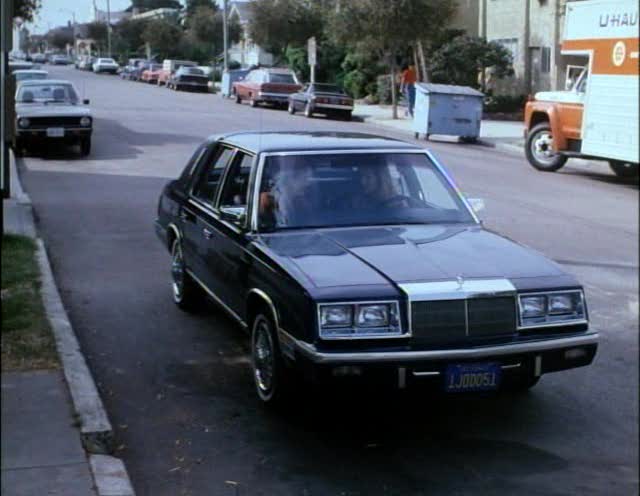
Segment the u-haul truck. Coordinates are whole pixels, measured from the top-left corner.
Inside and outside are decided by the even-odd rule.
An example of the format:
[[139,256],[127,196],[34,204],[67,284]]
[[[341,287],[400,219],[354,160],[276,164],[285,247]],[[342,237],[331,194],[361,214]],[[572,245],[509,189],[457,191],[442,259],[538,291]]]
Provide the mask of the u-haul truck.
[[539,92],[525,107],[526,156],[531,165],[542,171],[555,171],[562,167],[569,157],[583,157],[607,160],[615,173],[620,176],[633,176],[638,174],[639,151],[639,41],[639,9],[637,0],[586,0],[567,3],[562,50],[563,55],[580,55],[588,57],[588,65],[569,91]]

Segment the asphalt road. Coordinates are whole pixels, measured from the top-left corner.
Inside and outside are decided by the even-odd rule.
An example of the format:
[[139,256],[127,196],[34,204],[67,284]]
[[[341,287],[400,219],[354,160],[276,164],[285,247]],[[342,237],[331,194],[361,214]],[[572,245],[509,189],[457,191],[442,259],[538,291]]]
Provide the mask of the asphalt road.
[[247,357],[248,339],[215,307],[196,316],[182,313],[170,302],[169,257],[154,235],[152,226],[158,195],[167,178],[175,177],[198,142],[213,133],[249,129],[332,129],[388,133],[364,124],[305,118],[270,109],[253,109],[213,95],[182,93],[65,68],[46,67],[53,76],[72,79],[91,104],[95,117],[94,149],[87,161],[76,150],[30,155],[21,164],[24,185],[31,196],[64,301],[116,430],[119,456],[123,456],[138,495],[339,495],[506,494],[638,494],[638,183],[616,179],[604,165],[571,163],[557,174],[538,173],[521,158],[478,146],[432,142],[428,144],[470,196],[484,198],[488,209],[481,215],[486,225],[561,262],[585,284],[593,327],[602,332],[600,349],[593,366],[545,376],[530,393],[520,396],[448,397],[419,390],[400,395],[385,391],[322,391],[312,398],[304,394],[294,411],[271,412],[255,399]]

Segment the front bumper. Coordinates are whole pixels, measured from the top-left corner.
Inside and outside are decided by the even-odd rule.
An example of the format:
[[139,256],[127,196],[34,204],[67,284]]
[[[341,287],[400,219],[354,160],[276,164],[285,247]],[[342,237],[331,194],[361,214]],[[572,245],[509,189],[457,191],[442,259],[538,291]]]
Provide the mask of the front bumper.
[[363,373],[386,371],[387,376],[418,379],[425,378],[443,378],[448,365],[485,362],[498,363],[508,375],[529,372],[536,377],[546,373],[590,365],[596,354],[599,335],[594,332],[501,345],[451,349],[394,351],[321,351],[314,345],[296,339],[281,329],[279,335],[280,346],[284,354],[298,363],[312,376],[335,373],[345,369],[356,369]]

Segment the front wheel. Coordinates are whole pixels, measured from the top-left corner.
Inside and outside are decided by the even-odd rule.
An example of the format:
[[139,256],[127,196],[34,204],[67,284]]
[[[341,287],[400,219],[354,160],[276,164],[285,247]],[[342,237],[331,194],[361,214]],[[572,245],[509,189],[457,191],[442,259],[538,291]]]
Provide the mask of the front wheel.
[[86,137],[81,139],[80,145],[80,149],[82,157],[83,156],[87,156],[90,154],[91,150],[91,137]]
[[638,176],[638,164],[630,162],[619,161],[615,160],[610,160],[609,163],[610,167],[615,174],[619,177],[624,178],[630,178]]
[[295,107],[293,102],[291,100],[288,104],[288,113],[292,115],[296,114],[295,113]]
[[252,368],[256,390],[260,400],[266,404],[273,405],[281,403],[286,399],[290,390],[290,383],[285,366],[279,349],[275,327],[271,318],[263,313],[258,313],[253,322],[252,328],[251,347],[252,357],[251,355]]
[[553,137],[549,123],[544,122],[533,127],[528,134],[525,150],[526,157],[532,166],[541,171],[552,172],[556,171],[565,165],[567,157],[553,150]]
[[305,108],[304,113],[305,117],[310,118],[313,116],[313,111],[311,106],[308,102],[305,106]]

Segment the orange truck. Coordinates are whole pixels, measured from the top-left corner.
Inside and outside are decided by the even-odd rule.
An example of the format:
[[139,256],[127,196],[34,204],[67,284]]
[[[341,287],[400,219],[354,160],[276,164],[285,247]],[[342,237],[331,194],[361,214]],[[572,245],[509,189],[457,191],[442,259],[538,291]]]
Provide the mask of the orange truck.
[[588,61],[584,70],[567,91],[538,92],[525,106],[525,153],[530,164],[541,171],[556,171],[564,165],[569,157],[579,157],[609,161],[610,168],[620,177],[630,177],[638,174],[639,151],[639,48],[638,29],[640,24],[638,0],[586,0],[567,3],[562,48],[562,55],[581,55]]

